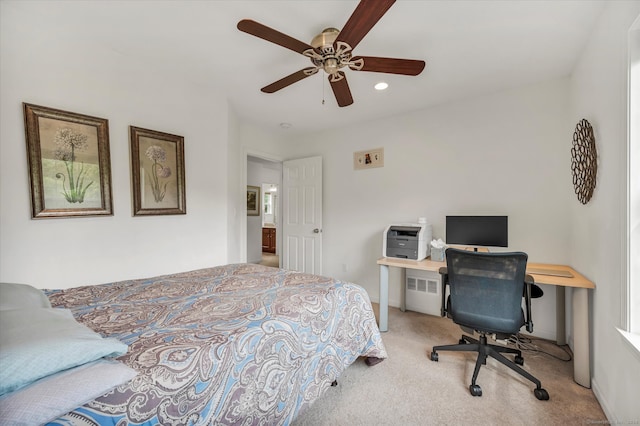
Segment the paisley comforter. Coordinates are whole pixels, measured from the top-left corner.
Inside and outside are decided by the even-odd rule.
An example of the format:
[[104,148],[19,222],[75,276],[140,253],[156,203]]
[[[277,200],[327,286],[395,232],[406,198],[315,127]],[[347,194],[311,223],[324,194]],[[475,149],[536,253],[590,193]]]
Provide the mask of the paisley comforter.
[[250,264],[235,264],[158,277],[52,291],[48,294],[53,306],[70,309],[78,321],[107,337],[114,337],[129,345],[128,352],[118,359],[138,371],[138,377],[56,420],[53,424],[72,425],[170,425],[239,424],[286,425],[327,390],[346,368],[360,356],[379,361],[387,357],[366,291],[357,285],[324,277]]

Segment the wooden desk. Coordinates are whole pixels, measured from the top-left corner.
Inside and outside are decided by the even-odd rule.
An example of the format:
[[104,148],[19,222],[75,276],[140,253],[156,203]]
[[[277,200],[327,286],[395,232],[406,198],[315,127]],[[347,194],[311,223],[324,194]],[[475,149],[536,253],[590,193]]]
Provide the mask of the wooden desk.
[[[537,263],[527,263],[527,273],[533,277],[536,283],[556,286],[556,340],[559,345],[566,345],[566,337],[565,287],[572,287],[572,319],[574,339],[573,357],[574,369],[574,380],[579,384],[590,389],[589,311],[588,294],[588,289],[595,289],[595,284],[569,266]],[[380,298],[379,329],[384,332],[388,331],[388,301],[389,267],[424,270],[434,272],[438,272],[441,267],[446,266],[445,262],[432,261],[428,258],[421,261],[387,257],[378,259],[377,263],[380,268]],[[529,273],[530,268],[565,272],[569,272],[573,277],[567,277]]]

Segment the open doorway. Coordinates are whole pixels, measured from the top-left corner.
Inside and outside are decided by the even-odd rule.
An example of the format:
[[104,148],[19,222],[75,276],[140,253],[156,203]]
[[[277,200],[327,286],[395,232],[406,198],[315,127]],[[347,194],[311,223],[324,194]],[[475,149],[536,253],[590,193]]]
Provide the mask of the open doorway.
[[247,215],[247,263],[257,263],[276,267],[280,266],[281,228],[280,212],[281,208],[281,198],[278,193],[282,180],[282,162],[251,156],[247,156],[247,186],[259,189],[256,199],[256,214]]
[[278,202],[279,198],[278,193],[279,185],[275,183],[262,183],[261,193],[262,203],[262,260],[259,264],[275,267],[279,267],[279,253],[277,241],[277,227],[280,220],[279,207]]

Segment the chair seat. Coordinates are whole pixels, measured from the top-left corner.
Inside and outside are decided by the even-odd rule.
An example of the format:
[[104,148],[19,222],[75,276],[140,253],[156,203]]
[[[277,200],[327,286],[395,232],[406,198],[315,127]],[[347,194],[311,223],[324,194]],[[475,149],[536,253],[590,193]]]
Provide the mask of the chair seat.
[[[475,317],[460,318],[459,316],[455,322],[467,333],[472,334],[475,332],[480,333],[482,332],[499,335],[500,337],[505,338],[517,333],[525,323],[525,317],[524,310],[521,310],[521,319],[517,323],[517,327],[510,327],[506,325],[501,326],[502,323],[497,318],[495,323],[492,327],[488,327],[484,330],[478,327],[477,325],[480,321],[474,321]],[[450,311],[451,298],[447,297],[447,317],[451,318]],[[487,322],[486,320],[482,322]]]

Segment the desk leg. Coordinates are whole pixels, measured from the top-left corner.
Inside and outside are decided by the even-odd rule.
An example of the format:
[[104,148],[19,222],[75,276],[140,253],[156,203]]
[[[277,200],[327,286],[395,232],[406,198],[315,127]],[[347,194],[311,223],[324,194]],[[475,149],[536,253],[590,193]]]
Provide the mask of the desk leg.
[[389,267],[386,265],[380,265],[380,273],[379,271],[380,279],[380,287],[379,294],[380,292],[379,309],[379,328],[382,333],[388,331],[388,294],[389,272]]
[[589,321],[588,289],[584,288],[572,288],[572,313],[574,340],[574,378],[575,382],[587,388],[591,388],[590,381],[590,366]]
[[557,345],[562,346],[566,345],[566,324],[565,291],[565,287],[561,286],[556,286],[556,341]]
[[407,311],[406,310],[406,268],[401,268],[401,293],[400,310],[403,312]]

